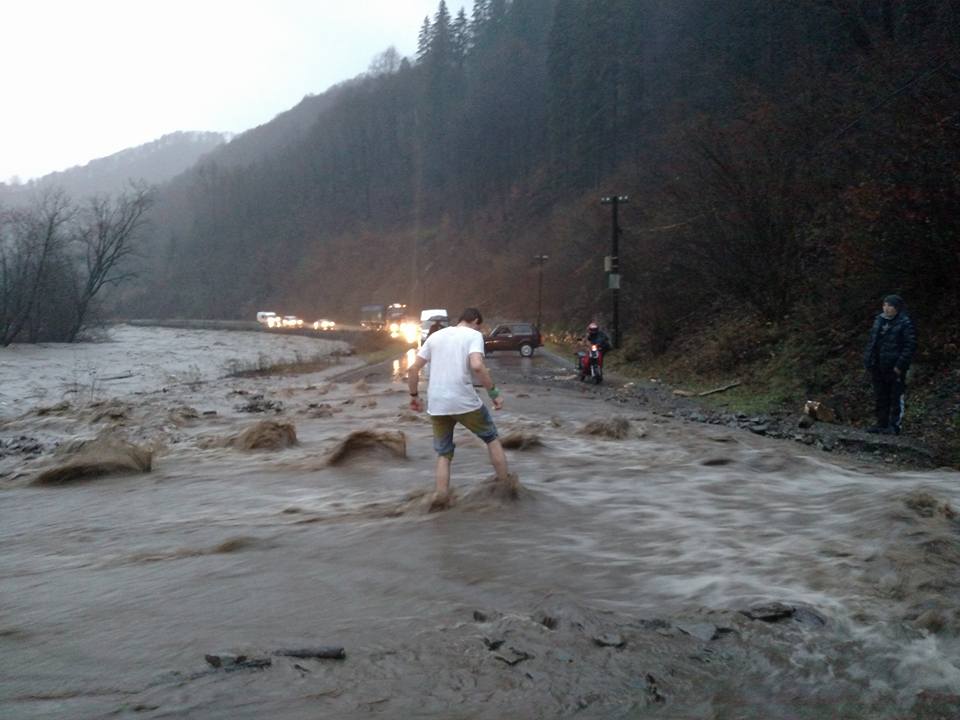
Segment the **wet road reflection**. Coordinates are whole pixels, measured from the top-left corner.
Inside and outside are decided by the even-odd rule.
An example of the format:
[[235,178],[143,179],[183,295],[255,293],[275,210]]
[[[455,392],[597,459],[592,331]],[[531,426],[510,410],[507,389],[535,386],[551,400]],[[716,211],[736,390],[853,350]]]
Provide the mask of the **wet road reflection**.
[[394,359],[392,362],[392,379],[401,381],[405,380],[407,371],[416,359],[417,351],[415,348],[409,348],[404,355]]

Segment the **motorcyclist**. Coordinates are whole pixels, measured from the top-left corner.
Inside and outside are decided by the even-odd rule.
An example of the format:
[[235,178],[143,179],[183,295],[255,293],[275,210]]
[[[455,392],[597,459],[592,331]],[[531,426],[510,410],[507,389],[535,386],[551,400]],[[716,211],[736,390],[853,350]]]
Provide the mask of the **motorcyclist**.
[[[596,322],[590,322],[587,327],[587,333],[584,339],[588,349],[595,344],[599,350],[599,365],[602,369],[604,354],[612,348],[608,336],[601,330]],[[580,354],[581,380],[584,375],[589,375],[589,355],[585,352]]]
[[586,339],[588,344],[598,346],[602,353],[608,352],[612,348],[608,336],[601,330],[596,322],[590,322],[587,327],[587,334]]

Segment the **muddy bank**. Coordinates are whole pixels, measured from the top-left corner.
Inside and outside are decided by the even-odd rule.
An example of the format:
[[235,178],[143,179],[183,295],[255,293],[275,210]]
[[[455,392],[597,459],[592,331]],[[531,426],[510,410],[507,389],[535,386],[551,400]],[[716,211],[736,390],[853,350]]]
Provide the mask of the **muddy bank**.
[[[796,442],[824,452],[845,456],[867,463],[881,463],[903,468],[930,469],[950,464],[950,459],[908,432],[901,436],[889,436],[866,433],[864,429],[845,424],[837,420],[823,421],[804,413],[803,403],[799,403],[795,411],[748,413],[719,409],[699,393],[685,392],[660,381],[635,379],[611,371],[607,373],[604,384],[598,387],[583,385],[577,389],[581,394],[622,406],[644,408],[662,417],[740,430],[762,436]],[[574,373],[560,371],[569,365],[564,357],[552,352],[539,350],[551,358],[557,369],[554,373],[541,373],[537,379],[528,376],[523,379],[558,386],[577,385]],[[702,393],[714,400],[723,395],[721,391],[715,395]]]
[[863,429],[835,422],[817,421],[799,410],[793,413],[762,413],[754,414],[717,410],[695,399],[675,396],[671,389],[652,385],[645,386],[627,381],[613,391],[610,400],[615,403],[635,403],[653,408],[664,417],[673,417],[690,422],[701,423],[745,431],[770,438],[790,440],[830,453],[849,455],[863,461],[878,461],[903,467],[934,468],[944,464],[934,451],[908,435],[888,436],[866,433]]

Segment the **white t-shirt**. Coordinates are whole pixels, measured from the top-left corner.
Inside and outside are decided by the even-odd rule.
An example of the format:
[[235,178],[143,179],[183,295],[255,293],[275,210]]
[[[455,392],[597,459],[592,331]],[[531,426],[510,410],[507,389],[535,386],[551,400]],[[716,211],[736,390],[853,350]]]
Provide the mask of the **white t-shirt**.
[[484,354],[484,342],[482,334],[473,328],[458,325],[439,330],[430,335],[419,350],[417,355],[430,363],[427,412],[431,415],[451,415],[472,412],[483,404],[473,385],[473,379],[469,364],[469,355],[475,352]]

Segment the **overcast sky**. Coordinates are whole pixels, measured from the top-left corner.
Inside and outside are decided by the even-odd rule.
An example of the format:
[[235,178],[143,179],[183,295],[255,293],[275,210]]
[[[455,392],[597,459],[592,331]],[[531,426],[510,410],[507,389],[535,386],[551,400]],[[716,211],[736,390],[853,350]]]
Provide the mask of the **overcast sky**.
[[[90,161],[179,130],[239,132],[257,126],[298,103],[306,94],[319,94],[332,85],[365,72],[373,57],[392,45],[404,56],[415,55],[417,35],[425,15],[434,16],[439,0],[4,0],[0,17],[0,56],[4,74],[0,87],[0,182],[16,175],[25,180]],[[452,16],[463,6],[469,14],[473,0],[447,0]]]

